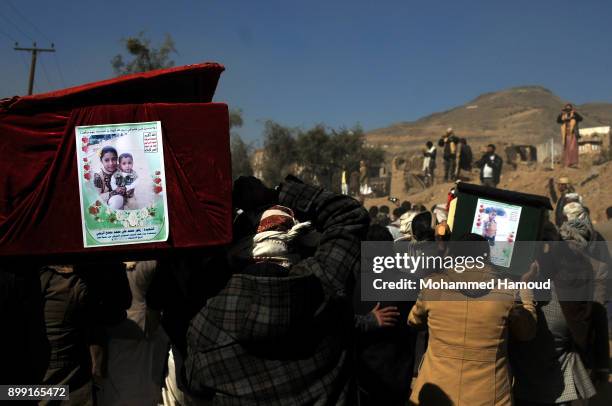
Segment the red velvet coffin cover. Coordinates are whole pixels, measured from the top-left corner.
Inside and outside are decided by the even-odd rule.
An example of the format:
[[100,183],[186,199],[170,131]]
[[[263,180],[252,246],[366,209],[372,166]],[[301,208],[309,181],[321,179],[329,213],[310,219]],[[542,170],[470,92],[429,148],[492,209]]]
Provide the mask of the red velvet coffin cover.
[[[4,100],[0,107],[0,256],[58,257],[63,259],[86,258],[94,254],[127,257],[134,254],[146,255],[173,248],[207,247],[227,243],[231,238],[231,174],[228,113],[226,104],[210,103],[223,66],[215,64],[205,64],[139,74],[42,95]],[[162,122],[170,230],[168,242],[83,249],[74,134],[74,126],[152,121]]]

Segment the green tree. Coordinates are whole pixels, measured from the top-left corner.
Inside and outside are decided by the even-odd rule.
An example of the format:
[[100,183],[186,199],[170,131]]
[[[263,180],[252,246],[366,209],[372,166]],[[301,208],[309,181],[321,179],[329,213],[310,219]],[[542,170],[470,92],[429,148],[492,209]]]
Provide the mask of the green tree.
[[140,32],[137,36],[128,37],[123,39],[122,41],[131,60],[125,61],[123,54],[118,54],[110,61],[116,76],[134,73],[144,72],[157,69],[168,68],[174,66],[174,61],[170,59],[170,55],[176,51],[173,39],[169,34],[166,34],[164,41],[158,48],[152,48],[150,39],[145,36],[144,32]]
[[296,155],[295,144],[296,144],[294,136],[295,130],[283,126],[271,120],[265,122],[263,135],[264,141],[264,155],[262,169],[264,181],[270,186],[280,183],[291,170],[291,165],[297,162]]
[[238,134],[233,134],[231,137],[231,152],[232,174],[233,180],[241,176],[253,176],[253,170],[250,161],[251,154],[250,151],[251,147],[246,144]]
[[357,126],[351,129],[344,128],[339,130],[333,130],[330,145],[330,149],[334,166],[339,174],[343,169],[349,173],[359,170],[359,161],[364,160],[371,169],[383,165],[385,153],[382,149],[367,146],[365,142],[365,135],[361,127]]
[[329,188],[330,182],[330,176],[332,175],[334,167],[333,152],[331,149],[331,138],[323,125],[318,125],[308,131],[299,133],[296,140],[296,154],[297,162],[302,169],[300,175],[304,181]]
[[[363,159],[364,151],[364,136],[363,132],[358,126],[353,129],[342,128],[338,130],[332,130],[332,133],[330,143],[330,149],[334,162],[335,169],[345,169],[348,171],[358,170],[359,166],[359,161]],[[376,164],[379,162],[372,162],[372,164]]]
[[243,113],[241,109],[237,108],[235,109],[231,109],[229,112],[229,121],[230,129],[237,128],[239,128],[243,126]]
[[229,113],[230,136],[231,142],[231,152],[232,174],[233,180],[240,176],[249,176],[253,175],[253,171],[250,160],[251,156],[251,147],[244,142],[240,136],[231,129],[242,127],[243,124],[242,109],[232,109]]
[[349,129],[329,130],[323,125],[318,125],[306,131],[297,131],[270,121],[266,123],[264,133],[264,160],[263,171],[265,180],[270,184],[275,184],[281,181],[290,170],[293,164],[297,164],[299,168],[299,176],[306,182],[313,183],[326,188],[339,191],[340,187],[340,177],[343,170],[350,172],[358,170],[360,160],[366,161],[369,167],[374,168],[384,163],[384,151],[378,148],[368,147],[365,143],[365,135],[360,127]]
[[[302,164],[314,168],[321,185],[332,190],[339,191],[341,174],[344,169],[349,173],[359,169],[359,161],[364,160],[372,168],[380,166],[384,161],[384,151],[377,148],[368,147],[365,143],[365,135],[361,127],[357,126],[351,129],[343,128],[324,133],[324,137],[320,126],[312,130],[316,134],[311,134],[309,140],[311,144],[308,148],[310,159],[304,160]],[[301,154],[303,149],[299,149]]]

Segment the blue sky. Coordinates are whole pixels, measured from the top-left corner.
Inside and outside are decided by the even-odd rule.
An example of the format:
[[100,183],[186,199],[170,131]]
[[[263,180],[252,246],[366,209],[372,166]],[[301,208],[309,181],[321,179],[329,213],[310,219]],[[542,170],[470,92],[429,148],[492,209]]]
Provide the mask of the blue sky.
[[1,0],[0,8],[0,97],[26,93],[30,55],[13,51],[13,39],[27,46],[35,39],[40,47],[55,42],[58,53],[40,55],[36,78],[36,93],[108,78],[114,75],[109,60],[121,50],[121,38],[143,30],[158,44],[167,32],[174,38],[178,52],[173,58],[178,65],[207,61],[221,62],[227,69],[221,78],[215,99],[244,110],[245,125],[239,132],[245,139],[258,141],[264,120],[273,119],[285,125],[307,127],[320,122],[334,127],[360,124],[367,130],[414,119],[464,103],[482,93],[519,85],[536,84],[548,87],[563,98],[578,103],[590,101],[612,101],[612,2],[606,0],[572,1],[528,0],[383,1],[339,0],[283,1],[271,0],[175,1]]

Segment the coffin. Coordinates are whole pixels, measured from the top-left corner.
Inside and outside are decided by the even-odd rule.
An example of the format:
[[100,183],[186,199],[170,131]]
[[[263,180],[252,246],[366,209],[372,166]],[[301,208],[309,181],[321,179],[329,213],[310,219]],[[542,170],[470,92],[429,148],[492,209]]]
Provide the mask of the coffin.
[[[69,262],[101,257],[124,258],[144,257],[182,249],[214,247],[231,241],[231,169],[228,108],[224,103],[211,103],[223,66],[215,63],[205,63],[130,75],[44,94],[0,100],[0,256],[4,258],[23,258]],[[161,121],[163,136],[170,236],[166,242],[106,247],[84,248],[80,209],[75,138],[75,126],[143,122]]]

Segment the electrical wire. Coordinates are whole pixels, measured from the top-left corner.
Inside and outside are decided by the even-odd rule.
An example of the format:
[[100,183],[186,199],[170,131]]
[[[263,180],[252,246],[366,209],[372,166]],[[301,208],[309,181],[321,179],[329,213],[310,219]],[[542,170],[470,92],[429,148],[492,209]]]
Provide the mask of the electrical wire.
[[53,90],[54,86],[51,81],[43,58],[39,58],[45,78],[49,86],[49,90]]
[[[16,14],[26,23],[36,31],[40,35],[46,39],[49,43],[53,44],[53,42],[43,31],[39,29],[37,25],[36,25],[27,18],[19,10],[10,0],[5,0],[5,1],[13,11]],[[55,52],[53,55],[54,63],[59,76],[60,82],[62,85],[62,87],[66,87],[64,77],[59,60]]]
[[0,17],[6,21],[11,25],[22,35],[26,37],[32,41],[33,42],[35,42],[35,40],[29,35],[22,30],[21,29],[19,26],[14,23],[4,15],[0,14]]
[[51,43],[53,43],[54,42],[49,39],[49,37],[44,34],[40,29],[30,21],[14,6],[10,0],[5,0],[5,1],[15,13],[16,14],[25,22],[29,25],[39,34],[46,39]]
[[59,60],[56,54],[57,54],[57,51],[53,53],[53,56],[57,70],[59,74],[60,82],[61,83],[63,88],[67,87],[66,86],[64,79],[64,78],[60,65]]
[[14,43],[18,43],[18,40],[13,37],[13,36],[6,32],[0,29],[0,34],[11,40]]

